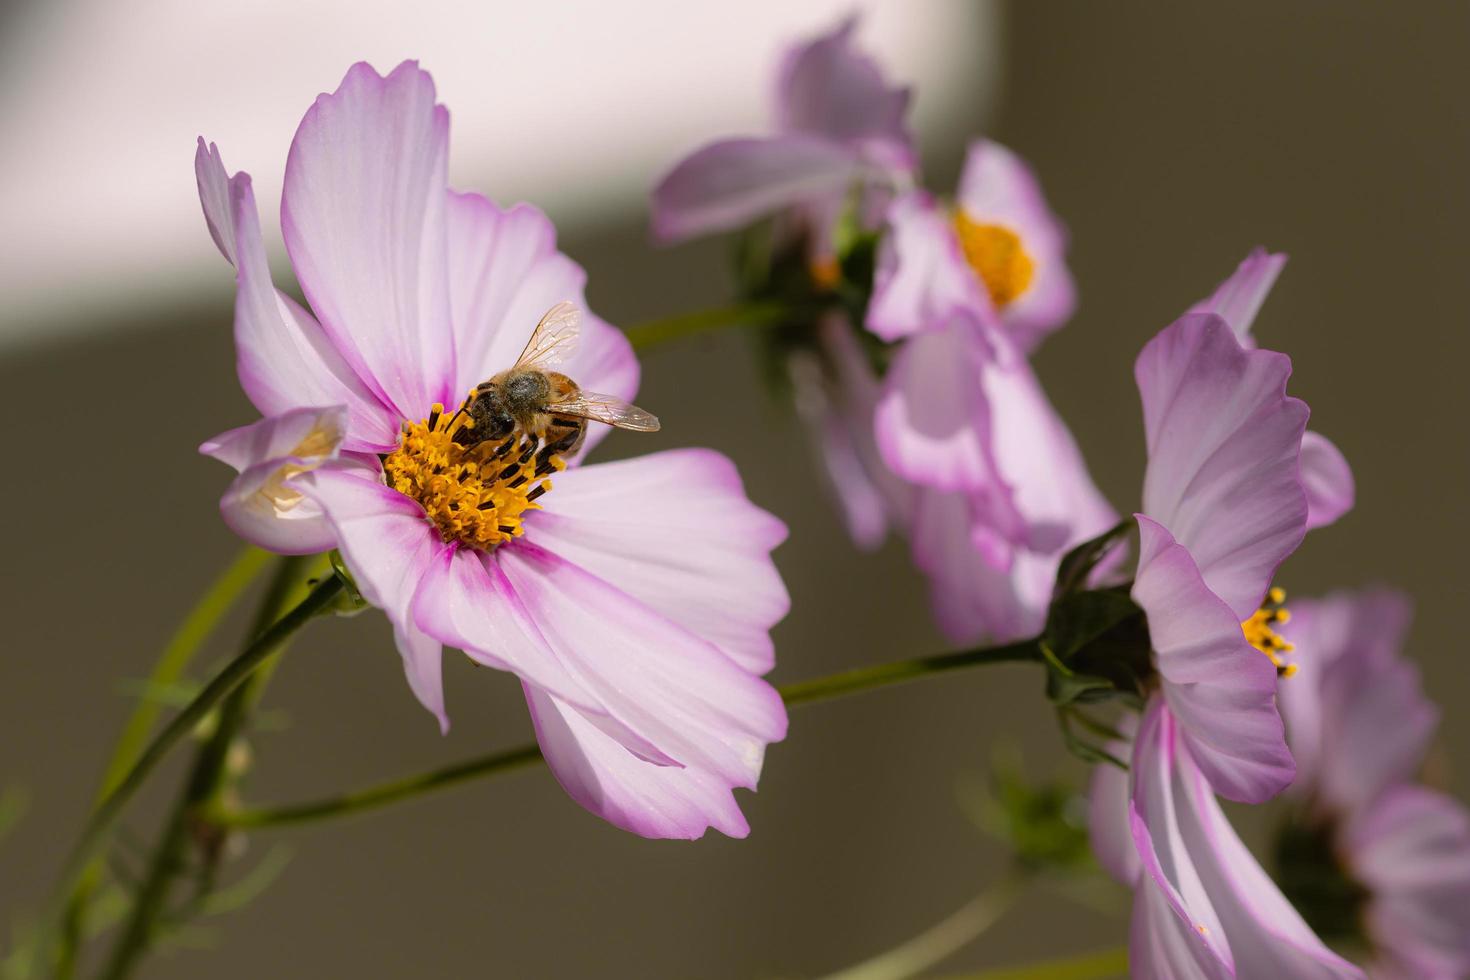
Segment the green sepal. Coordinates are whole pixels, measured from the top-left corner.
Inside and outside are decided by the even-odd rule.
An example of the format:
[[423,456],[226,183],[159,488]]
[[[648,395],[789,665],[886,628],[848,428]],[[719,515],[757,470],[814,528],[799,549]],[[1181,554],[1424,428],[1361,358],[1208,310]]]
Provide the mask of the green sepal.
[[1088,578],[1096,566],[1115,548],[1134,526],[1134,520],[1125,519],[1099,535],[1076,546],[1064,556],[1058,567],[1053,594],[1055,599],[1086,589]]
[[343,584],[344,588],[325,610],[340,616],[352,616],[370,607],[370,603],[364,598],[356,584],[355,580],[338,550],[333,548],[328,557],[334,574]]

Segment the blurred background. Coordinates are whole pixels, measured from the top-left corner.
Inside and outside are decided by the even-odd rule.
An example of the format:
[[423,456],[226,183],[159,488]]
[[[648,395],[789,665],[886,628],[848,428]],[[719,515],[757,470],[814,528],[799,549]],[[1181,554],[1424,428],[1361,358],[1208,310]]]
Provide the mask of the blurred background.
[[[1468,585],[1467,334],[1459,289],[1470,261],[1470,8],[1462,4],[1284,4],[838,2],[474,4],[270,0],[248,5],[61,0],[6,5],[0,17],[0,397],[16,438],[4,483],[6,648],[0,664],[0,786],[24,789],[30,808],[0,846],[0,930],[39,904],[81,822],[132,695],[175,623],[239,547],[216,515],[228,470],[193,451],[202,438],[255,417],[235,384],[230,333],[232,283],[199,218],[191,164],[196,134],[218,142],[229,170],[249,170],[272,223],[289,138],[305,108],[358,58],[386,70],[406,56],[422,59],[453,115],[450,171],[457,186],[543,205],[590,276],[589,302],[613,323],[630,324],[728,300],[726,242],[659,251],[647,246],[645,190],[676,157],[716,135],[765,129],[772,69],[782,46],[860,9],[862,43],[918,92],[915,118],[931,187],[952,188],[967,138],[985,132],[1027,155],[1070,229],[1081,311],[1039,354],[1038,370],[1116,507],[1136,503],[1143,455],[1131,363],[1140,345],[1263,244],[1293,256],[1255,331],[1264,344],[1294,355],[1294,388],[1356,468],[1358,508],[1338,525],[1313,536],[1277,579],[1297,596],[1384,581],[1409,590],[1419,606],[1411,650],[1445,711],[1442,759],[1470,759],[1461,620]],[[1005,850],[978,830],[959,801],[986,770],[997,739],[1016,742],[1032,775],[1086,777],[1063,751],[1035,671],[1006,666],[797,710],[787,741],[770,751],[760,793],[742,800],[754,832],[748,841],[647,842],[611,829],[572,804],[543,769],[516,773],[339,822],[252,834],[250,858],[289,847],[290,865],[260,900],[147,963],[143,976],[804,977],[839,968],[908,938],[980,892],[1005,866]],[[639,401],[666,420],[661,445],[713,445],[738,460],[752,498],[787,519],[793,534],[777,555],[795,605],[777,631],[779,682],[942,649],[902,543],[867,556],[850,549],[790,411],[764,396],[746,338],[728,333],[649,352]],[[446,658],[451,734],[444,738],[406,689],[385,621],[373,614],[317,624],[297,643],[271,689],[250,793],[260,803],[312,798],[522,743],[531,731],[514,681]],[[994,930],[945,965],[954,972],[1124,943],[1128,898],[1113,892],[1094,908],[1036,889]],[[178,777],[171,769],[129,815],[132,832],[149,837]],[[229,655],[240,616],[220,633],[209,656]],[[1437,768],[1463,798],[1470,779],[1445,763]],[[613,438],[609,455],[647,449]]]

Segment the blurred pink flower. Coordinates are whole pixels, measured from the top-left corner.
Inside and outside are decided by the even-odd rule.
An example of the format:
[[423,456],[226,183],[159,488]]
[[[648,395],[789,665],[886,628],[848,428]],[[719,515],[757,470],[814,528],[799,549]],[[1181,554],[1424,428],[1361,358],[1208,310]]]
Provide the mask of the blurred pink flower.
[[779,211],[788,232],[807,237],[813,260],[831,260],[830,233],[851,191],[864,187],[864,212],[874,216],[886,200],[892,183],[906,181],[916,165],[912,139],[904,120],[909,101],[909,90],[888,85],[876,63],[852,44],[858,18],[851,17],[829,33],[790,49],[781,60],[775,95],[776,135],[725,139],[706,145],[675,165],[657,184],[652,194],[652,225],[655,238],[667,242],[739,227]]
[[[408,61],[384,79],[365,63],[353,66],[336,92],[319,97],[300,124],[288,158],[281,213],[286,245],[310,312],[272,287],[248,174],[227,175],[217,151],[201,142],[195,166],[210,234],[238,273],[235,330],[241,386],[266,420],[219,437],[202,447],[242,472],[221,504],[232,527],[263,546],[286,552],[338,547],[365,597],[389,616],[413,693],[448,727],[439,665],[444,644],[521,678],[544,755],[557,779],[579,803],[620,827],[648,837],[700,837],[709,826],[735,837],[749,832],[731,789],[756,787],[766,745],[785,736],[786,715],[778,693],[760,678],[774,663],[769,628],[788,611],[787,593],[768,555],[787,533],[781,522],[748,502],[732,463],[707,449],[674,450],[616,463],[582,466],[516,442],[460,446],[451,409],[477,383],[513,364],[541,315],[561,300],[583,303],[584,272],[556,249],[554,228],[541,212],[524,204],[505,210],[482,196],[451,191],[446,184],[448,117],[427,74]],[[589,316],[577,352],[558,368],[587,388],[629,399],[638,383],[638,364],[621,332]],[[589,448],[607,433],[593,425]]]
[[1455,978],[1470,974],[1470,813],[1454,798],[1415,784],[1439,719],[1439,710],[1424,696],[1417,668],[1400,654],[1411,618],[1408,598],[1390,590],[1374,590],[1294,603],[1292,620],[1282,631],[1299,650],[1303,666],[1296,677],[1281,685],[1280,700],[1299,774],[1291,792],[1298,800],[1297,831],[1323,839],[1327,845],[1315,851],[1337,861],[1334,867],[1310,869],[1315,881],[1326,875],[1342,879],[1374,956],[1368,972],[1376,978]]

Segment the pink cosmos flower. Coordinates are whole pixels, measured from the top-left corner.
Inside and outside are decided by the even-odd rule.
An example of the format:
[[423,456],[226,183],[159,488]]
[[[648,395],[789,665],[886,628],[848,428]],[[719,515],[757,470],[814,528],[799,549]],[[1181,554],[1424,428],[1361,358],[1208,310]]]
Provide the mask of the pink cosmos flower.
[[1014,639],[1040,631],[1059,559],[1068,549],[1116,523],[1116,514],[1096,489],[1070,433],[1045,396],[1025,353],[1072,313],[1074,292],[1064,260],[1065,231],[1047,207],[1032,173],[1011,151],[987,140],[971,145],[955,210],[950,214],[922,191],[901,196],[889,210],[866,326],[884,340],[900,342],[873,411],[877,445],[886,466],[915,488],[910,531],[916,563],[932,580],[936,615],[943,631],[957,642]]
[[1304,870],[1310,882],[1337,881],[1335,918],[1351,917],[1372,951],[1369,974],[1376,978],[1457,978],[1470,973],[1470,813],[1454,798],[1414,783],[1439,720],[1439,710],[1424,697],[1417,669],[1400,654],[1410,618],[1408,598],[1391,591],[1378,590],[1294,604],[1294,616],[1283,632],[1299,650],[1305,668],[1281,689],[1280,698],[1300,776],[1291,791],[1298,800],[1293,833],[1283,840],[1283,861],[1291,859],[1286,842],[1305,839],[1321,843],[1306,853],[1325,860]]
[[[212,440],[202,448],[241,471],[221,505],[233,529],[278,552],[339,549],[365,597],[388,615],[415,696],[448,727],[439,667],[444,644],[521,678],[543,753],[557,779],[579,803],[618,826],[648,837],[700,837],[709,826],[735,837],[749,832],[731,789],[756,787],[766,745],[785,736],[786,716],[778,694],[761,677],[774,663],[769,628],[787,612],[788,597],[768,554],[786,536],[782,523],[747,501],[732,463],[714,452],[686,448],[615,463],[583,465],[524,439],[462,445],[463,414],[454,412],[474,385],[513,365],[541,315],[562,300],[582,303],[584,273],[556,248],[554,228],[542,213],[526,204],[507,209],[446,186],[448,117],[427,74],[408,61],[384,78],[364,63],[352,67],[335,93],[319,97],[298,128],[287,162],[281,217],[287,249],[310,311],[273,288],[248,175],[227,176],[218,152],[201,141],[196,166],[209,231],[237,274],[235,331],[241,384],[265,419]],[[637,387],[638,365],[620,332],[589,316],[574,354],[557,367],[585,388],[627,400]],[[589,449],[607,433],[595,424],[585,438]]]
[[857,18],[851,17],[830,33],[794,47],[784,55],[778,73],[775,100],[776,135],[727,139],[709,144],[678,163],[656,186],[652,198],[654,236],[665,243],[742,226],[762,217],[781,211],[789,230],[808,237],[813,260],[825,262],[832,258],[830,233],[852,189],[864,187],[865,211],[872,215],[886,200],[889,185],[906,180],[916,166],[912,138],[903,120],[909,103],[909,90],[888,85],[876,63],[853,46]]

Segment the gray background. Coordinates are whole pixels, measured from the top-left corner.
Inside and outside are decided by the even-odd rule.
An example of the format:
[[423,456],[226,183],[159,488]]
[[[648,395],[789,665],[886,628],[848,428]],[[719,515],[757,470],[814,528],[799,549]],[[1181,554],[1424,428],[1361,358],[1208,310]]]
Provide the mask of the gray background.
[[[1082,310],[1041,352],[1037,367],[1108,495],[1124,511],[1137,499],[1142,450],[1130,364],[1139,346],[1261,243],[1293,254],[1256,334],[1296,358],[1294,388],[1355,465],[1359,508],[1338,526],[1314,535],[1278,579],[1297,595],[1384,580],[1407,588],[1419,603],[1412,650],[1446,712],[1442,744],[1464,756],[1470,724],[1455,708],[1470,692],[1460,654],[1467,565],[1464,278],[1470,251],[1469,6],[1454,4],[1019,3],[1005,12],[1007,68],[991,133],[1031,158],[1071,231]],[[342,822],[254,835],[252,857],[285,842],[296,856],[266,897],[218,925],[210,954],[178,949],[143,971],[155,977],[357,976],[760,977],[816,975],[902,940],[968,899],[1000,868],[1004,853],[971,826],[956,802],[956,780],[983,771],[992,739],[1014,736],[1035,773],[1080,772],[1063,756],[1033,672],[1017,667],[960,675],[795,712],[788,741],[771,751],[759,795],[743,799],[754,832],[747,842],[651,843],[611,830],[569,802],[544,770],[517,773]],[[38,902],[75,831],[127,705],[117,679],[142,675],[177,618],[237,547],[216,517],[225,469],[192,453],[199,440],[251,416],[233,381],[227,291],[192,305],[133,314],[137,329],[5,355],[0,386],[11,441],[4,489],[7,644],[0,672],[0,783],[28,787],[32,811],[0,849],[0,924]],[[649,354],[640,401],[667,420],[659,445],[715,445],[738,460],[753,498],[787,519],[794,533],[778,555],[795,607],[777,630],[780,681],[942,648],[901,545],[868,557],[852,553],[817,483],[799,429],[762,395],[742,338],[724,335]],[[373,614],[314,626],[296,647],[268,696],[290,729],[261,735],[251,793],[260,802],[306,798],[521,743],[531,732],[514,682],[452,659],[445,677],[454,729],[446,740],[405,689],[386,625]],[[621,324],[718,302],[728,295],[720,242],[652,253],[638,225],[563,242],[589,268],[591,304]],[[1037,890],[999,928],[950,963],[956,969],[1096,948],[1124,941],[1126,900],[1111,917]],[[972,120],[955,119],[952,132],[924,134],[932,186],[950,188]],[[149,795],[128,822],[144,833],[163,796]],[[629,436],[610,441],[611,455],[647,449]]]

